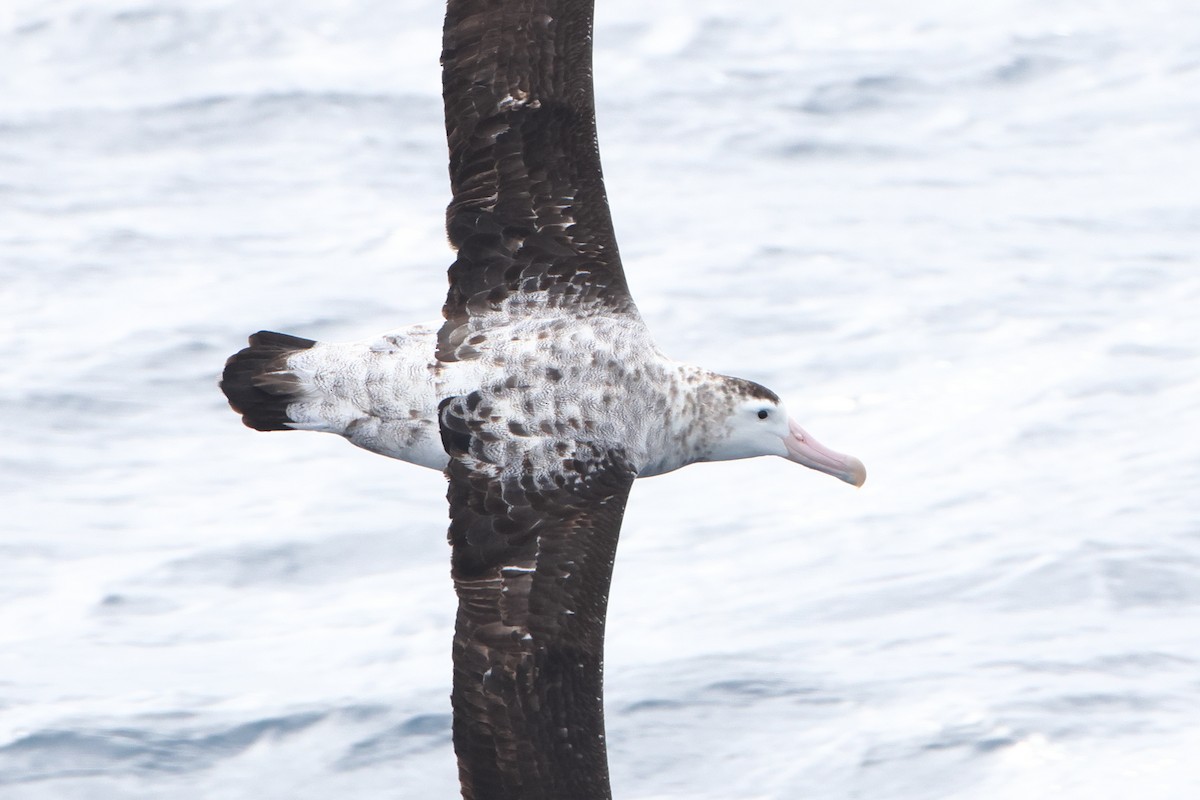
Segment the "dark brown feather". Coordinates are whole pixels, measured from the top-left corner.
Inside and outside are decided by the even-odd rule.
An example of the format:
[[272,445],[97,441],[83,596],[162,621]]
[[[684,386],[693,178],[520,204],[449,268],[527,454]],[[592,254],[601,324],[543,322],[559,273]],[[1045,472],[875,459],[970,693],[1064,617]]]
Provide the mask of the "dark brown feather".
[[471,429],[465,402],[443,404],[441,425],[452,457],[448,469],[453,574],[459,605],[453,649],[454,738],[464,799],[476,800],[605,800],[610,797],[602,704],[603,635],[609,586],[623,510],[636,473],[620,454],[577,442],[559,473],[536,475],[529,467],[496,476],[464,432]]
[[297,351],[312,347],[316,341],[269,331],[260,331],[248,337],[250,346],[227,359],[220,383],[221,388],[233,409],[242,415],[244,425],[261,431],[290,430],[287,406],[300,396],[299,384],[295,376],[286,371],[287,357]]
[[[438,410],[443,444],[449,454],[452,570],[459,602],[454,648],[454,738],[464,799],[473,800],[606,800],[610,797],[602,706],[602,650],[608,588],[625,501],[636,474],[621,453],[566,437],[535,445],[521,420],[501,423],[513,438],[500,440],[483,390],[443,402]],[[456,251],[436,354],[442,362],[479,357],[487,341],[488,315],[511,305],[515,293],[531,294],[533,304],[583,316],[596,313],[637,315],[623,275],[603,182],[596,138],[591,67],[592,0],[449,0],[443,40],[443,89],[453,197],[447,211],[447,233]],[[494,391],[518,395],[527,387],[505,384]],[[520,398],[510,396],[509,407],[523,407]]]
[[465,325],[471,316],[496,309],[515,291],[545,291],[550,306],[571,306],[583,314],[588,306],[599,305],[612,314],[633,311],[621,265],[605,193],[596,138],[591,65],[592,2],[586,0],[450,0],[443,40],[443,86],[453,199],[447,211],[447,233],[459,255],[449,271],[450,285],[444,312],[447,321],[439,338],[439,358],[451,361],[465,356],[455,352],[467,334]]

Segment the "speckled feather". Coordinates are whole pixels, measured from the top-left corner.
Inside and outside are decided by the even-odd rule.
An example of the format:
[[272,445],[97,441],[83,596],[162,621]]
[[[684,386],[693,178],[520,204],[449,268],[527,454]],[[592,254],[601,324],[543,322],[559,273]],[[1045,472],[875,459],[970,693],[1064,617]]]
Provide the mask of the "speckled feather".
[[[249,347],[230,358],[223,386],[249,426],[264,430],[298,429],[335,433],[368,450],[435,469],[445,469],[449,458],[439,437],[437,407],[444,398],[474,394],[486,403],[470,424],[477,437],[471,454],[497,475],[502,464],[522,464],[525,452],[539,471],[558,469],[560,461],[546,442],[583,441],[623,450],[641,477],[658,474],[707,458],[710,445],[724,433],[725,418],[739,400],[752,395],[775,400],[775,395],[751,382],[719,375],[663,357],[640,322],[622,316],[570,319],[554,313],[510,320],[479,341],[479,351],[470,359],[442,362],[435,359],[436,324],[418,324],[361,342],[321,343],[265,332],[255,334]],[[241,373],[256,369],[251,381],[239,380]],[[289,349],[276,343],[276,336],[293,343]]]

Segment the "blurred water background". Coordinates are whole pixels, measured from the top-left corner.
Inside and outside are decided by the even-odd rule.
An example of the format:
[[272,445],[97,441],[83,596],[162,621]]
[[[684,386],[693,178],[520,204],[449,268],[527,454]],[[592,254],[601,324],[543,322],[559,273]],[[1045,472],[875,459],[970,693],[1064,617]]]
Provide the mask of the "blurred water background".
[[[860,492],[774,459],[701,466],[639,483],[630,499],[612,593],[605,684],[614,791],[619,800],[855,798],[1193,798],[1200,793],[1200,25],[1189,0],[768,1],[598,0],[595,71],[600,137],[613,212],[634,297],[668,354],[772,385],[814,436],[865,461],[871,478]],[[215,386],[224,359],[260,327],[328,340],[356,339],[439,314],[449,256],[442,229],[447,187],[438,66],[442,5],[428,0],[5,0],[0,16],[0,796],[10,800],[453,798],[458,790],[448,725],[452,615],[443,477],[314,434],[260,435],[241,427]]]

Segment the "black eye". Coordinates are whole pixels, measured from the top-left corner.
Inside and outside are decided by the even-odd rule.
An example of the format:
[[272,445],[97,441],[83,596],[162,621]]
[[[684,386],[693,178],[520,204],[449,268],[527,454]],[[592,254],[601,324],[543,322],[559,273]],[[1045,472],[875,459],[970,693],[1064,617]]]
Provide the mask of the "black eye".
[[769,416],[769,412],[765,409],[760,409],[757,415],[759,419],[765,419]]

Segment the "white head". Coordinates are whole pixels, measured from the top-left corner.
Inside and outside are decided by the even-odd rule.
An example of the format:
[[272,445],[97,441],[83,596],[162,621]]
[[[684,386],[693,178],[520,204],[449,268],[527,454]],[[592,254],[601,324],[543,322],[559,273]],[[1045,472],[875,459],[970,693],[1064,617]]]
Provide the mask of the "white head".
[[851,456],[841,454],[826,448],[810,436],[789,416],[783,405],[773,393],[757,384],[733,379],[739,383],[748,385],[733,398],[732,407],[725,424],[727,434],[710,442],[706,455],[706,460],[731,460],[766,455],[777,455],[805,466],[831,475],[858,487],[865,482],[866,472],[862,462]]

